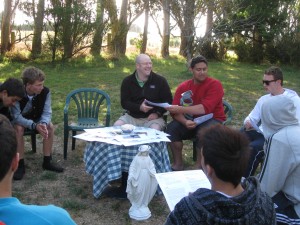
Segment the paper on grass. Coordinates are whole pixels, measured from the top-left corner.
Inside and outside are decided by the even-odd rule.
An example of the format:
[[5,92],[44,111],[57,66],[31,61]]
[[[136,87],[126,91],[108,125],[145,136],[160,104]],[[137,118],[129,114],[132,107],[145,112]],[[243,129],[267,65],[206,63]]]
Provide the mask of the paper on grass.
[[197,125],[201,124],[205,122],[213,117],[213,113],[209,113],[211,114],[207,114],[196,118],[194,120],[195,123],[196,121]]
[[150,105],[155,106],[162,107],[163,108],[172,106],[168,103],[156,103],[146,100],[145,101],[146,103]]
[[155,174],[155,176],[162,191],[164,195],[168,205],[172,212],[175,206],[183,197],[187,196],[190,192],[194,192],[199,188],[206,188],[210,189],[211,185],[205,174],[204,174],[202,170],[188,170],[184,171],[180,171],[163,173],[159,173]]

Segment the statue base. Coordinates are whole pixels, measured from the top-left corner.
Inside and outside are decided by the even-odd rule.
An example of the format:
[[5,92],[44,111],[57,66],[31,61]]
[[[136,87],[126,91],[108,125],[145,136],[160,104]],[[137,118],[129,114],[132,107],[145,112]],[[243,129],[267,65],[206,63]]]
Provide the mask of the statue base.
[[137,208],[132,206],[131,207],[129,210],[129,214],[130,218],[141,221],[142,220],[146,220],[151,217],[151,212],[148,207],[145,206]]

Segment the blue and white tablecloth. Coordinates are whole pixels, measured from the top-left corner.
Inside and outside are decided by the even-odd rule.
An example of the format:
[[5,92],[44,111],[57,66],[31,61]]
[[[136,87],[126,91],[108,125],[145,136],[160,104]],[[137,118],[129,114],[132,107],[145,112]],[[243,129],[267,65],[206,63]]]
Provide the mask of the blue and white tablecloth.
[[[94,177],[93,184],[93,193],[96,198],[99,198],[105,188],[106,188],[110,181],[118,179],[121,177],[122,172],[128,172],[130,164],[137,153],[140,145],[130,146],[117,145],[100,142],[88,142],[88,143],[85,149],[84,157],[86,172]],[[155,166],[157,173],[167,172],[171,171],[170,162],[166,142],[159,142],[157,143],[152,143],[146,144],[151,147],[150,156]]]

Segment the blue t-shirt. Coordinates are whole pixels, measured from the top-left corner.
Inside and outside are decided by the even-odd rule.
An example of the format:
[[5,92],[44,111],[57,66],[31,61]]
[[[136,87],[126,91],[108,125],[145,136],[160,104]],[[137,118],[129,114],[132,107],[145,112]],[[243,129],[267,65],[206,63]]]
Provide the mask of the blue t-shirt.
[[60,224],[67,225],[77,225],[72,219],[67,211],[59,207],[52,205],[43,206],[33,205],[28,205],[22,204],[17,198],[11,197],[6,198],[0,198],[0,224],[11,225],[56,225]]

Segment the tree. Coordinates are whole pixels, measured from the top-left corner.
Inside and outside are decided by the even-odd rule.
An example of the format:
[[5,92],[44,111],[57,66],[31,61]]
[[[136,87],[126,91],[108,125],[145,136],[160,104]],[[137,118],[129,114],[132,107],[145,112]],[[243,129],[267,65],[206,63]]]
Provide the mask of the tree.
[[[34,34],[32,42],[32,57],[35,58],[39,55],[41,54],[42,48],[42,36],[43,28],[44,10],[45,0],[39,0],[37,7],[37,12],[35,12],[35,7],[33,7],[34,25]],[[34,5],[34,0],[33,3]]]
[[96,11],[97,15],[96,16],[95,27],[95,31],[91,47],[91,51],[90,51],[93,56],[97,56],[100,54],[102,45],[104,28],[105,28],[104,19],[104,0],[97,0],[97,7]]
[[52,52],[52,60],[53,62],[57,55],[61,56],[62,60],[66,60],[70,58],[84,50],[91,47],[91,38],[94,31],[93,14],[93,0],[50,0],[50,3],[46,9],[47,30],[48,43]]
[[16,1],[10,0],[4,0],[4,9],[2,21],[1,32],[1,55],[3,55],[8,51],[9,51],[13,43],[10,42],[11,24],[12,18],[15,11],[19,3],[19,0],[14,0]]
[[140,53],[144,53],[146,52],[148,36],[147,37],[148,31],[148,25],[149,9],[149,0],[145,0],[144,2],[145,6],[144,5],[145,13],[145,17],[144,28],[142,44],[141,48]]
[[110,54],[118,58],[120,56],[124,56],[126,52],[126,44],[127,36],[129,29],[132,24],[143,12],[143,4],[139,1],[133,2],[126,0],[122,0],[119,20],[117,13],[116,0],[106,0],[106,8],[108,12],[110,20],[111,40],[108,44],[108,50]]
[[169,57],[169,53],[170,37],[170,0],[162,0],[163,16],[163,29],[162,40],[161,51],[161,55],[164,59],[165,58]]
[[[229,11],[222,18],[220,15],[214,23],[214,34],[227,34],[229,38],[233,38],[237,41],[234,44],[236,52],[240,59],[249,60],[256,63],[259,63],[263,61],[265,54],[265,46],[272,44],[274,37],[281,36],[283,30],[290,25],[286,23],[289,16],[287,12],[287,6],[293,2],[293,0],[276,0],[272,1],[256,0],[234,0],[230,1],[226,1],[226,5],[230,5]],[[248,55],[246,56],[247,51]]]
[[177,23],[181,31],[181,42],[180,47],[179,54],[189,59],[192,57],[193,51],[193,45],[195,34],[195,29],[194,22],[196,14],[199,12],[199,3],[194,0],[170,0],[172,16]]

